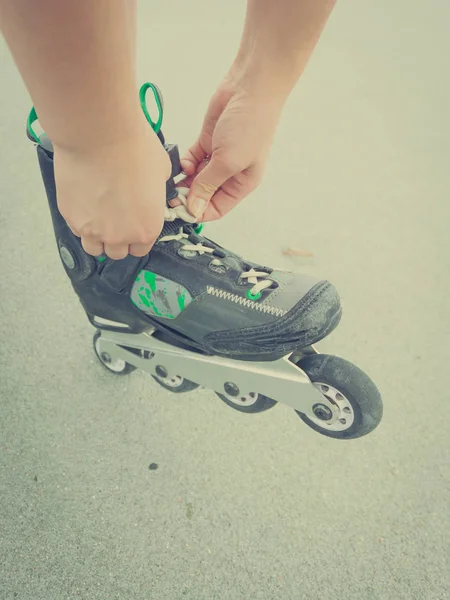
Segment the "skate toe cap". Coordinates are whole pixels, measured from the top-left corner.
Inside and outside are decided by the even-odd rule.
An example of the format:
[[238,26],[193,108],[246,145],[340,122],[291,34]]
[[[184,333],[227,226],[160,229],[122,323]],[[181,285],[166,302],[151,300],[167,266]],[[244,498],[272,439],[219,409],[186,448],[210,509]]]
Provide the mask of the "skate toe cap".
[[209,346],[213,351],[226,354],[249,357],[253,360],[262,359],[273,359],[288,353],[311,345],[319,341],[332,332],[339,322],[341,315],[341,308],[339,296],[333,285],[327,281],[318,281],[310,278],[308,289],[300,298],[297,290],[297,301],[291,304],[290,309],[286,310],[292,297],[290,287],[284,289],[290,291],[288,300],[282,289],[273,300],[273,306],[279,308],[282,312],[282,316],[272,318],[270,322],[240,329],[212,333],[205,338]]

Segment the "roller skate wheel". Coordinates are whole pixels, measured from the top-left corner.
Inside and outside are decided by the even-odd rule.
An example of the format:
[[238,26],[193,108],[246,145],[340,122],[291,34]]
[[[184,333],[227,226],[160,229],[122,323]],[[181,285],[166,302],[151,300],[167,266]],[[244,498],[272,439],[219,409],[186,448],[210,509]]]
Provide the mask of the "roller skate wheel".
[[238,406],[244,406],[244,405],[248,407],[254,405],[258,400],[258,394],[254,392],[249,392],[242,395],[237,385],[231,382],[226,382],[224,385],[224,395],[230,402],[235,404]]
[[313,414],[316,416],[314,420],[317,425],[326,427],[330,431],[338,432],[350,428],[354,421],[354,412],[352,406],[346,397],[338,390],[332,386],[318,382],[312,383],[325,397],[332,405],[332,408],[328,405],[318,403],[313,406]]
[[339,357],[321,354],[311,354],[305,356],[296,362],[297,366],[302,369],[309,378],[311,383],[324,398],[324,402],[317,401],[311,408],[307,415],[296,410],[299,416],[309,427],[326,436],[341,439],[357,438],[367,434],[374,430],[381,420],[383,410],[382,401],[378,390],[373,382],[361,369],[349,362]]
[[241,412],[253,413],[262,412],[276,405],[276,401],[275,401],[254,391],[243,392],[234,382],[225,382],[223,389],[223,393],[216,392],[217,396],[230,407]]
[[183,383],[184,382],[184,378],[178,375],[172,376],[174,377],[170,377],[166,374],[167,375],[161,375],[158,371],[158,366],[156,370],[158,372],[157,373],[154,377],[158,382],[163,383],[167,386],[171,388],[176,388],[180,387]]
[[191,391],[199,387],[197,383],[191,381],[179,375],[171,375],[163,365],[157,365],[155,368],[155,374],[151,376],[156,382],[167,390],[177,393],[179,393]]
[[135,370],[135,367],[127,363],[122,359],[117,359],[113,360],[109,353],[102,351],[100,337],[101,339],[101,332],[97,331],[94,335],[93,342],[94,350],[97,357],[104,367],[108,369],[111,372],[120,375],[124,375],[130,373]]

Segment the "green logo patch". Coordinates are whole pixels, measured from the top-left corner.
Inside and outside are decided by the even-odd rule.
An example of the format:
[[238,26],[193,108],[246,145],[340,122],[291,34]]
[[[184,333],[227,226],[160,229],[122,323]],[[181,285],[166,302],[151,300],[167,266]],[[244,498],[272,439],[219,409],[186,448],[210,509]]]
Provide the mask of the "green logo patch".
[[165,278],[150,271],[143,269],[139,273],[136,279],[131,292],[131,300],[142,311],[152,316],[169,319],[174,319],[190,304],[192,298],[188,291],[181,285],[175,282]]

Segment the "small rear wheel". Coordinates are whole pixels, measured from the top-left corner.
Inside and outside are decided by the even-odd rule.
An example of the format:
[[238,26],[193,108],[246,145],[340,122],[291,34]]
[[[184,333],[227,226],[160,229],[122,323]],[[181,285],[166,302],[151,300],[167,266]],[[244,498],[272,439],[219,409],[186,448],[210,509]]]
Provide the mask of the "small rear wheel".
[[361,437],[373,431],[381,421],[383,410],[381,397],[377,388],[370,378],[360,369],[351,363],[339,357],[319,354],[312,354],[302,358],[296,363],[308,376],[313,384],[328,402],[322,404],[318,402],[312,408],[314,419],[296,410],[302,420],[314,430],[324,435],[338,439],[349,439]]
[[100,347],[100,343],[101,331],[97,330],[93,337],[93,345],[95,353],[98,359],[103,366],[109,371],[116,375],[120,375],[122,376],[131,373],[137,368],[127,363],[122,359],[113,359],[107,352],[103,352]]

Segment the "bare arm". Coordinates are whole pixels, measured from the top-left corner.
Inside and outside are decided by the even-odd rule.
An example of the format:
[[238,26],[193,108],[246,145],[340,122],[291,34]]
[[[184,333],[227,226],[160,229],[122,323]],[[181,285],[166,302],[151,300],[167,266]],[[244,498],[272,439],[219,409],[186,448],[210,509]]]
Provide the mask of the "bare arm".
[[[199,138],[188,151],[183,160],[183,168],[189,177],[187,181],[191,187],[188,200],[189,211],[204,220],[212,220],[221,217],[233,208],[260,183],[275,130],[285,102],[302,73],[319,38],[336,0],[248,0],[244,29],[239,50],[230,70],[211,100]],[[209,163],[204,167],[205,157]]]
[[53,142],[61,147],[67,147],[108,142],[114,134],[111,124],[121,122],[121,129],[133,130],[141,120],[136,88],[134,59],[135,47],[135,0],[0,0],[0,27],[31,95],[42,125]]
[[143,257],[150,249],[162,227],[165,203],[165,183],[170,171],[170,162],[167,154],[140,110],[135,77],[135,58],[136,0],[0,0],[0,26],[31,95],[42,125],[54,144],[54,166],[59,210],[88,253],[98,255],[104,252],[114,259],[121,259],[129,253]]
[[335,0],[248,0],[246,18],[241,43],[234,67],[241,70],[247,85],[254,88],[263,87],[267,95],[268,88],[286,97],[301,75],[312,53],[335,3]]

